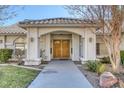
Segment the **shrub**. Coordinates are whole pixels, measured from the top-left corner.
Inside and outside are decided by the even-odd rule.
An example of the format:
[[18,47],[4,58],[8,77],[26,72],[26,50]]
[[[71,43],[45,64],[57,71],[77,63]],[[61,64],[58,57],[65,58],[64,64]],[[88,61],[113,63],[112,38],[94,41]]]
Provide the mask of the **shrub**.
[[96,72],[96,62],[94,61],[88,61],[86,64],[86,66],[89,68],[87,69],[93,72]]
[[13,50],[11,49],[0,49],[0,62],[3,62],[4,63],[8,61],[8,59],[10,59],[12,55]]
[[95,72],[99,74],[103,73],[105,70],[105,65],[98,61],[88,61],[86,64],[86,65],[90,71]]
[[25,50],[17,49],[15,51],[15,55],[16,57],[23,56],[25,54]]
[[110,58],[108,57],[102,57],[104,58],[100,58],[100,62],[108,64],[110,63]]
[[17,56],[25,54],[23,52],[23,50],[19,49],[15,49],[15,55]]
[[98,74],[102,74],[105,70],[105,64],[99,63],[101,64],[97,65],[96,71]]
[[121,60],[121,64],[124,65],[124,51],[120,51]]

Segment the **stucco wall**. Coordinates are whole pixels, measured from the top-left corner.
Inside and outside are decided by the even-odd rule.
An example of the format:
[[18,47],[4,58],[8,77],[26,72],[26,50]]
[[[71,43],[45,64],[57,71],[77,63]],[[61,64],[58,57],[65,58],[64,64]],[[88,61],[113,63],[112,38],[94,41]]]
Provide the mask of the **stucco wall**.
[[46,35],[42,35],[41,37],[40,35],[40,49],[41,51],[45,51],[46,45]]
[[0,48],[5,48],[5,45],[7,49],[8,48],[14,49],[14,40],[16,44],[17,43],[26,43],[26,36],[24,34],[23,36],[17,35],[6,35],[6,41],[5,39],[5,35],[1,36],[0,35],[0,40],[4,40],[2,41],[4,42],[0,43]]
[[85,30],[85,39],[84,37],[85,41],[85,52],[86,56],[85,54],[86,60],[95,60],[96,58],[96,36],[91,30],[87,30],[86,32]]
[[100,36],[97,36],[96,39],[96,43],[99,43],[100,51],[99,49],[100,55],[97,55],[97,57],[101,57],[108,56],[108,52],[106,47],[103,41]]
[[71,27],[73,28],[67,27],[69,28],[65,27],[51,27],[53,28],[47,27],[49,28],[38,28],[39,32],[39,35],[41,35],[53,32],[60,31],[65,31],[74,33],[84,36],[84,31],[87,31],[87,28],[81,29],[83,28],[75,28]]
[[[96,43],[100,43],[100,55],[97,55],[97,57],[99,57],[108,56],[108,52],[106,47],[103,41],[100,37],[101,36],[97,36],[96,39]],[[120,50],[124,50],[124,34],[122,34],[120,48]]]
[[49,39],[51,39],[51,35],[49,34],[45,34],[47,35],[41,35],[40,38],[40,43],[39,41],[40,45],[40,51],[43,51],[39,53],[43,53],[41,54],[43,58],[43,60],[48,61],[52,60],[51,59],[50,48],[51,44],[51,40]]
[[[6,36],[6,46],[7,48],[11,48],[14,49],[15,45],[14,47],[14,42],[17,43],[22,43],[26,44],[26,36],[22,36],[18,35],[14,36],[16,35],[9,35],[11,36]],[[26,45],[25,46],[26,48]]]

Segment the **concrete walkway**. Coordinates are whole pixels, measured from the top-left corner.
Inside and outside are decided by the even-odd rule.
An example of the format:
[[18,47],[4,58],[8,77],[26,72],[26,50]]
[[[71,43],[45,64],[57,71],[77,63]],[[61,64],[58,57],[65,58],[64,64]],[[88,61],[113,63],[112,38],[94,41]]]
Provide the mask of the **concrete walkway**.
[[85,77],[76,66],[72,61],[53,61],[51,62],[42,70],[36,78],[29,86],[29,88],[92,88],[92,86]]

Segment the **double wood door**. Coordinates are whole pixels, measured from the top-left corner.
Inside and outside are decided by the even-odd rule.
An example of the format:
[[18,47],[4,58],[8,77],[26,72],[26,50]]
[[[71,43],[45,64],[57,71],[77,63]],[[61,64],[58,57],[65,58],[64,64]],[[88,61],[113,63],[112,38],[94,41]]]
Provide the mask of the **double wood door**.
[[70,40],[53,40],[53,57],[57,59],[68,59],[70,56]]

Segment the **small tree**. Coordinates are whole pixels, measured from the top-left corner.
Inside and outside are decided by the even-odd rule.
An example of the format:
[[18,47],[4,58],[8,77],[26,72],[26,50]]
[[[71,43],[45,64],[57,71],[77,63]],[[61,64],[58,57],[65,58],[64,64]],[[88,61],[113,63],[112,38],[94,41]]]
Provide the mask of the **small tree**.
[[121,40],[122,26],[123,24],[122,23],[124,20],[124,6],[110,5],[91,5],[83,6],[73,5],[71,6],[66,6],[67,10],[68,8],[69,13],[70,13],[77,16],[81,18],[89,21],[93,23],[94,22],[99,26],[99,30],[97,30],[97,34],[98,32],[101,36],[107,48],[109,56],[112,66],[114,72],[119,72],[120,58],[120,46]]
[[25,7],[21,6],[17,6],[7,5],[0,5],[0,24],[5,23],[6,20],[13,18],[16,16],[17,16],[17,12],[19,9],[23,9]]
[[[6,20],[13,18],[17,15],[17,10],[21,8],[22,10],[23,6],[16,6],[4,5],[0,5],[0,24],[5,23]],[[6,62],[10,57],[11,59],[12,51],[11,49],[10,49],[0,49],[0,61],[2,62]]]

